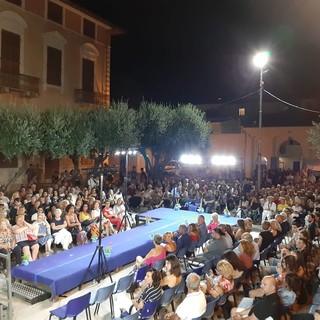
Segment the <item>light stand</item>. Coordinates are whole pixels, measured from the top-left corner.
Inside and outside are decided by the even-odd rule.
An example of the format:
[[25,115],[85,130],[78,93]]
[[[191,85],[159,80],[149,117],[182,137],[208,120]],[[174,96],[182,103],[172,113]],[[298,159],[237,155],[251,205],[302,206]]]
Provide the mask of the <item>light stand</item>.
[[259,68],[260,68],[260,72],[259,105],[259,124],[258,145],[258,156],[257,177],[257,185],[258,193],[261,188],[262,173],[261,166],[261,162],[262,156],[261,156],[262,134],[262,108],[264,84],[263,79],[264,67],[268,61],[269,59],[270,53],[267,51],[266,51],[256,54],[253,61],[255,65]]
[[112,283],[112,279],[111,274],[110,274],[106,257],[104,253],[103,247],[101,243],[102,233],[102,209],[103,187],[103,172],[101,172],[100,175],[100,206],[99,227],[99,231],[98,244],[87,268],[80,284],[79,289],[80,291],[88,273],[92,273],[91,269],[90,269],[96,255],[97,253],[98,255],[98,274],[96,279],[95,279],[99,284],[102,279],[104,279],[106,274],[108,275]]
[[132,229],[132,225],[130,220],[128,216],[128,211],[129,211],[127,203],[127,190],[128,172],[128,152],[129,150],[127,148],[125,156],[125,168],[124,187],[124,192],[123,196],[125,209],[123,218],[122,219],[118,229],[118,233],[120,232],[122,225],[125,232],[127,228],[127,223]]
[[263,90],[264,86],[263,77],[263,67],[261,67],[260,72],[260,80],[259,99],[259,129],[258,148],[258,161],[257,180],[257,186],[258,192],[261,188],[262,173],[261,166],[261,160],[262,156],[261,155],[262,135],[262,110]]

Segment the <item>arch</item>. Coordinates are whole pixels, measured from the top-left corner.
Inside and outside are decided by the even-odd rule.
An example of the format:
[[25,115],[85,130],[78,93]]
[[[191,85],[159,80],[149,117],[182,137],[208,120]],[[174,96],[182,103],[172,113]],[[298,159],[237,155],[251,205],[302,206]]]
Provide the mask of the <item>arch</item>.
[[302,148],[299,142],[289,137],[289,138],[281,143],[278,150],[278,155],[282,157],[299,157],[299,158],[303,156]]
[[47,73],[46,75],[47,67],[46,69],[47,63],[47,54],[46,54],[48,45],[49,46],[55,48],[61,51],[62,57],[61,84],[61,88],[60,86],[61,93],[63,93],[64,85],[64,73],[65,65],[64,61],[65,57],[65,45],[67,44],[67,40],[58,32],[56,31],[52,31],[54,32],[48,32],[43,34],[44,42],[44,58],[43,75],[43,79],[45,79],[44,84],[44,88],[46,91],[47,87]]
[[[14,12],[10,11],[4,11],[0,12],[0,32],[2,29],[18,35],[20,38],[20,47],[21,47],[19,60],[20,68],[19,72],[22,73],[24,72],[24,49],[23,51],[25,39],[24,41],[24,35],[25,29],[29,26],[26,22],[21,16]],[[0,53],[1,51],[1,40],[0,42]],[[1,31],[0,33],[0,38],[1,36]]]
[[20,16],[16,13],[11,11],[3,11],[1,12],[0,13],[0,27],[1,29],[5,29],[10,32],[18,34],[21,36],[23,35],[24,31],[28,26],[25,20]]
[[99,56],[99,52],[97,48],[95,46],[90,43],[84,43],[80,48],[80,54],[81,58],[85,58],[94,61],[96,61],[98,56]]

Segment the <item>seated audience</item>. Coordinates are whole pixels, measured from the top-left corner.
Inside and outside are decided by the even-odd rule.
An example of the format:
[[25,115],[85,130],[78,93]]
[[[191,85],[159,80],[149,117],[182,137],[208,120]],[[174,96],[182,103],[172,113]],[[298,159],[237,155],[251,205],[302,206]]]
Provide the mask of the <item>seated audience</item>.
[[[160,299],[162,295],[162,291],[160,286],[161,276],[160,271],[153,269],[149,269],[146,273],[145,279],[144,279],[146,286],[142,293],[141,294],[138,299],[134,299],[130,301],[132,301],[132,305],[129,310],[130,312],[134,306],[136,308],[135,309],[140,311],[144,306],[147,302],[155,301]],[[121,313],[121,318],[125,317],[129,315],[129,312],[125,311]],[[132,314],[135,312],[131,312]]]
[[206,274],[206,288],[202,289],[210,296],[208,301],[219,298],[225,293],[231,291],[234,287],[234,283],[233,276],[234,270],[232,266],[228,261],[223,259],[219,261],[217,265],[216,270],[217,275],[214,275],[211,269],[210,275]]
[[173,241],[173,236],[172,232],[167,232],[163,234],[164,247],[165,249],[167,254],[169,253],[173,253],[177,251],[177,246],[174,240]]
[[213,231],[218,227],[220,223],[219,221],[219,217],[218,213],[215,212],[211,214],[211,219],[207,227],[208,231],[209,232],[211,233]]
[[211,234],[212,239],[208,240],[204,245],[204,249],[202,254],[198,254],[196,257],[196,260],[204,262],[223,255],[224,251],[228,249],[226,242],[224,238],[225,233],[222,232],[220,228],[216,228]]
[[184,248],[188,248],[191,242],[190,237],[187,231],[189,230],[185,224],[181,224],[179,227],[178,232],[177,231],[174,235],[175,242],[177,243],[177,251],[178,251]]
[[258,244],[260,252],[267,248],[272,242],[273,244],[274,239],[273,235],[270,230],[270,223],[268,220],[264,220],[261,225],[262,229],[262,230],[259,234]]
[[222,259],[223,259],[227,261],[231,264],[233,268],[233,272],[232,276],[234,280],[239,279],[241,278],[243,274],[246,269],[244,265],[237,254],[233,251],[233,250],[229,249],[225,251],[222,257]]
[[195,273],[189,273],[186,279],[186,284],[188,292],[184,300],[180,303],[175,312],[172,312],[165,315],[164,319],[167,320],[192,319],[197,318],[201,316],[205,312],[206,308],[206,301],[204,293],[200,289],[200,276]]
[[[113,209],[110,205],[110,201],[108,200],[107,200],[103,209],[102,208],[102,212],[104,219],[102,220],[104,224],[108,221],[110,221],[112,225],[116,225],[116,229],[119,230],[121,229],[121,217],[116,215]],[[110,232],[109,228],[113,226],[109,226],[107,231],[108,235],[107,233],[108,236]],[[117,201],[121,202],[122,201],[120,197]],[[114,229],[112,228],[111,232],[115,233]]]
[[238,255],[240,259],[246,268],[247,269],[251,269],[253,265],[253,257],[255,253],[255,249],[254,245],[250,241],[243,239],[241,239],[238,247],[239,253]]
[[90,230],[90,226],[93,222],[94,224],[94,218],[92,214],[91,210],[89,210],[89,206],[87,202],[84,202],[81,207],[80,210],[79,217],[79,221],[81,224],[82,229],[86,231],[88,233]]
[[281,301],[277,293],[277,282],[275,278],[271,276],[266,276],[262,279],[261,286],[263,293],[263,297],[250,307],[240,311],[236,307],[231,309],[231,319],[234,320],[248,319],[249,320],[266,319],[271,316],[274,319],[280,319],[282,310]]
[[164,290],[175,287],[176,286],[182,281],[182,274],[179,259],[174,255],[170,255],[166,257],[166,258],[164,270],[163,270],[165,274],[162,278],[160,284],[162,288],[162,290]]
[[37,226],[27,223],[24,216],[21,215],[16,217],[16,225],[12,226],[12,231],[15,236],[16,243],[20,247],[22,251],[24,256],[28,257],[28,261],[33,261],[38,258],[39,246],[36,235],[37,230]]
[[190,223],[188,227],[188,232],[190,240],[190,243],[187,251],[186,254],[187,257],[194,256],[194,250],[200,238],[199,231],[197,225],[194,223]]
[[[5,254],[6,254],[10,253],[12,258],[14,259],[15,266],[16,265],[20,265],[21,263],[21,247],[16,244],[16,241],[15,236],[12,231],[7,219],[3,218],[1,219],[0,220],[0,253]],[[1,258],[5,272],[7,271],[6,260]]]
[[50,220],[50,224],[52,232],[52,234],[54,237],[54,243],[57,244],[61,244],[64,250],[68,250],[69,246],[72,242],[72,237],[71,233],[67,230],[67,222],[61,217],[62,213],[61,209],[57,208],[53,213],[54,217]]
[[165,259],[166,255],[166,251],[164,247],[162,246],[162,242],[163,240],[161,235],[157,234],[156,233],[153,240],[154,248],[149,251],[147,255],[143,258],[141,256],[137,256],[136,259],[136,267],[138,268],[143,265],[149,265],[153,267],[156,261]]
[[50,225],[46,219],[46,217],[43,211],[39,210],[38,209],[37,219],[33,224],[37,226],[37,240],[40,246],[45,246],[45,254],[48,255],[53,253],[53,251],[51,247],[53,241],[53,237],[51,234],[51,229]]
[[[252,257],[253,260],[260,260],[260,254],[259,247],[257,243],[253,241],[253,238],[251,234],[247,232],[246,232],[242,234],[241,239],[241,240],[244,239],[249,241],[254,247],[254,253]],[[234,250],[238,255],[239,251],[238,247],[237,246]]]
[[[301,283],[300,278],[294,273],[290,272],[285,274],[285,277],[278,277],[277,280],[277,284],[278,288],[277,292],[281,300],[282,304],[286,307],[288,307],[295,303],[298,295],[300,291]],[[264,296],[264,291],[262,288],[258,288],[249,291],[249,297],[254,299],[255,298],[260,298]]]
[[197,225],[199,232],[199,244],[202,245],[208,238],[208,231],[207,226],[205,222],[205,218],[204,215],[200,214],[198,217]]

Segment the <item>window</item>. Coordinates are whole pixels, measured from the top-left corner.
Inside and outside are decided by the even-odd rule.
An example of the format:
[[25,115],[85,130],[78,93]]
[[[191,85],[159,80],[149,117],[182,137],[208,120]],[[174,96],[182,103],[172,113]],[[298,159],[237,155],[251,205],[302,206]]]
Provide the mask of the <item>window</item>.
[[23,5],[22,4],[22,0],[6,0],[6,1],[16,5],[19,6]]
[[1,35],[1,70],[8,73],[13,74],[19,74],[20,70],[20,35],[4,30],[2,30]]
[[47,15],[48,19],[62,25],[63,19],[63,8],[55,3],[54,3],[50,1],[48,3],[48,10]]
[[82,66],[82,89],[88,91],[93,92],[94,90],[94,82],[93,84],[94,78],[94,62],[90,60],[86,59],[83,59]]
[[61,86],[61,76],[62,68],[61,70],[62,64],[62,54],[60,50],[49,46],[47,48],[47,83],[52,85]]
[[95,39],[95,24],[92,22],[86,19],[84,19],[83,22],[83,34],[93,39]]
[[16,157],[14,157],[11,159],[10,160],[5,158],[5,157],[1,152],[0,154],[0,168],[17,168],[18,166],[18,158]]
[[245,108],[239,108],[239,116],[245,116],[245,112],[246,114],[245,109]]

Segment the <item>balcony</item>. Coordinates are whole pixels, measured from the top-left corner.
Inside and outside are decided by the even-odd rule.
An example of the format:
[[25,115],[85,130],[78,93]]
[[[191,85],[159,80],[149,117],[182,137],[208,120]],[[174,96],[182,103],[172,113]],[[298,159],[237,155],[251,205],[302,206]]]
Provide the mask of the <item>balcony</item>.
[[21,74],[19,74],[7,73],[0,70],[0,93],[6,93],[12,91],[16,91],[21,92],[24,96],[29,97],[37,97],[39,94],[39,89],[40,79],[34,77]]
[[78,103],[85,103],[99,105],[106,105],[108,102],[108,96],[104,94],[96,92],[85,90],[79,89],[75,89],[75,102]]

